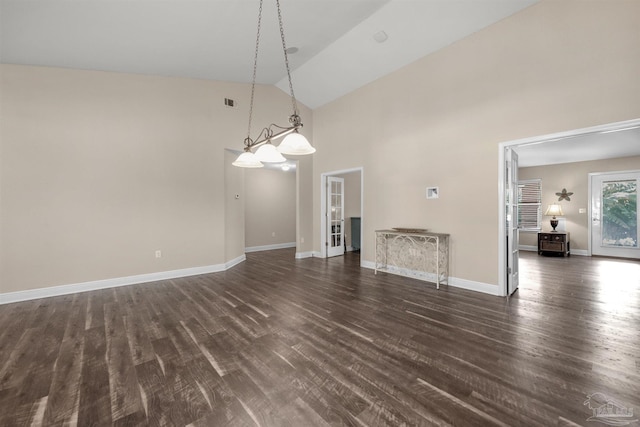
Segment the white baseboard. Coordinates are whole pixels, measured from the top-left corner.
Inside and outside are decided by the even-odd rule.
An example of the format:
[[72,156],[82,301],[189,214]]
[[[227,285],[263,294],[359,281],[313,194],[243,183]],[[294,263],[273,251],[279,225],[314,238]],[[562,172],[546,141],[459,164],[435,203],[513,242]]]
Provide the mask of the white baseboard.
[[313,257],[313,253],[312,251],[309,251],[305,252],[296,252],[295,257],[297,259],[301,259]]
[[[449,276],[448,281],[449,286],[451,286],[497,296],[500,296],[499,290],[498,286],[486,283],[473,281]],[[436,279],[435,273],[428,273],[399,268],[392,267],[384,272],[410,277],[435,283]],[[360,262],[363,268],[375,269],[375,263],[370,261],[363,261]]]
[[189,268],[183,269],[152,273],[109,279],[86,282],[20,291],[0,294],[0,305],[10,303],[76,293],[130,285],[198,275],[224,271],[244,261],[246,257],[244,254],[223,264]]
[[[518,249],[521,251],[528,251],[537,252],[538,249],[537,246],[525,245],[520,245]],[[586,250],[572,249],[570,252],[571,255],[584,256],[589,256],[588,251]]]
[[293,242],[288,242],[290,243],[285,243],[268,245],[248,247],[245,248],[245,253],[264,251],[278,249],[291,248],[295,248],[297,243]]
[[319,258],[323,258],[322,252],[318,251],[313,251],[313,257]]
[[361,257],[361,261],[360,263],[361,267],[375,270],[375,263],[370,261],[364,260]]
[[455,287],[473,291],[479,292],[496,296],[501,296],[499,290],[499,286],[487,283],[474,281],[449,276],[449,285]]
[[[226,270],[245,261],[247,256],[243,254],[229,261],[227,261],[224,265],[224,270],[208,271],[207,273],[213,272],[222,271]],[[184,275],[186,276],[179,276],[182,277],[186,277],[189,275]],[[197,273],[200,274],[206,274],[204,273]],[[183,271],[181,270],[176,270],[179,271]]]

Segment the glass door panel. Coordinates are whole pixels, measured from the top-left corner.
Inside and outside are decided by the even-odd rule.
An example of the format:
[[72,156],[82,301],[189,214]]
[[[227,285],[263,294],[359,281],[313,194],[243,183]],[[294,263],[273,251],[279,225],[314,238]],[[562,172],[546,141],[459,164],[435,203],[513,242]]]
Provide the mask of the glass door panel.
[[591,232],[592,255],[612,256],[632,258],[640,258],[639,235],[639,220],[637,203],[640,180],[640,172],[622,172],[618,173],[596,174],[591,176]]

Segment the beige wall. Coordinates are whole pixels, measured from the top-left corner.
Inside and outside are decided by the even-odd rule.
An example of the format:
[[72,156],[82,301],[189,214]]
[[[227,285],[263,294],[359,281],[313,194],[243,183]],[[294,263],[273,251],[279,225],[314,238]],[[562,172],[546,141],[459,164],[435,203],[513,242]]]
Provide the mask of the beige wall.
[[[561,204],[564,215],[566,230],[571,233],[571,250],[588,251],[588,228],[589,218],[587,213],[579,213],[580,208],[588,209],[589,204],[588,183],[588,173],[621,171],[626,170],[640,170],[640,156],[623,158],[562,164],[523,168],[519,168],[519,179],[532,179],[537,178],[541,179],[543,212],[549,204],[556,203]],[[531,233],[521,232],[520,244],[526,246],[537,246],[537,233]],[[561,192],[563,188],[575,194],[570,196],[571,201],[559,201],[556,192]],[[543,216],[542,225],[544,231],[551,230],[550,218]]]
[[231,165],[238,155],[226,149],[224,153],[225,159],[224,163],[225,173],[225,194],[224,198],[225,214],[225,261],[234,260],[244,255],[244,243],[246,234],[245,223],[246,202],[245,179],[245,174],[244,169]]
[[[640,117],[640,28],[637,24],[640,8],[639,1],[544,1],[374,82],[314,111],[314,143],[318,151],[314,158],[314,225],[320,229],[320,173],[365,166],[363,261],[374,262],[374,230],[394,226],[419,226],[451,234],[450,275],[456,278],[491,284],[498,284],[498,145],[502,142]],[[440,199],[427,200],[425,194],[426,186],[440,186]]]
[[296,170],[285,171],[280,170],[260,168],[262,169],[245,169],[245,247],[251,247],[291,243],[296,243]]
[[[298,162],[296,177],[297,201],[296,223],[297,249],[297,254],[301,256],[311,256],[313,250],[314,240],[314,231],[319,229],[314,227],[313,219],[314,193],[312,189],[314,175],[313,164],[313,156],[305,155],[307,156],[297,156],[297,164]],[[304,128],[309,128],[306,124]]]
[[[229,168],[225,148],[241,149],[247,131],[249,85],[197,80],[23,66],[1,65],[0,196],[2,216],[0,220],[0,292],[9,292],[203,266],[219,265],[242,255],[244,246],[243,218],[235,214],[244,210],[229,196],[242,189],[242,178]],[[276,87],[258,85],[254,112],[254,130],[269,123],[287,123],[290,107],[290,98]],[[307,137],[311,134],[311,111],[301,106]],[[224,96],[238,100],[238,108],[230,109],[223,106]],[[311,163],[307,163],[304,175],[311,175]],[[162,250],[162,258],[155,258],[155,250]]]

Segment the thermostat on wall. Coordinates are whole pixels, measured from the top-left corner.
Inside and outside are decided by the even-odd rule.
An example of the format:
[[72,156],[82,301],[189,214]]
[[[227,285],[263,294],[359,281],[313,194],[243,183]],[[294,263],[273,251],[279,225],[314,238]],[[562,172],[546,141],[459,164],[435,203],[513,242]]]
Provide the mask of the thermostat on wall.
[[435,199],[439,198],[439,188],[437,187],[427,187],[426,192],[426,198],[429,199]]

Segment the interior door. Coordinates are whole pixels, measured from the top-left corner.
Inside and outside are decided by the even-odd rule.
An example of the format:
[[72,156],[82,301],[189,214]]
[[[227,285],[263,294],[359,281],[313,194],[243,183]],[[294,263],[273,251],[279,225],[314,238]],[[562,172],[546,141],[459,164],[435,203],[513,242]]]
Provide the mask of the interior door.
[[345,251],[344,232],[344,179],[336,177],[327,177],[327,257],[343,255]]
[[637,202],[640,185],[640,171],[596,174],[591,174],[591,246],[593,255],[598,255],[631,258],[640,258],[639,235],[639,219]]
[[507,260],[506,264],[507,268],[507,296],[512,294],[519,288],[519,245],[518,212],[518,154],[511,148],[507,147],[505,154],[506,163],[505,180],[506,231],[507,241]]

